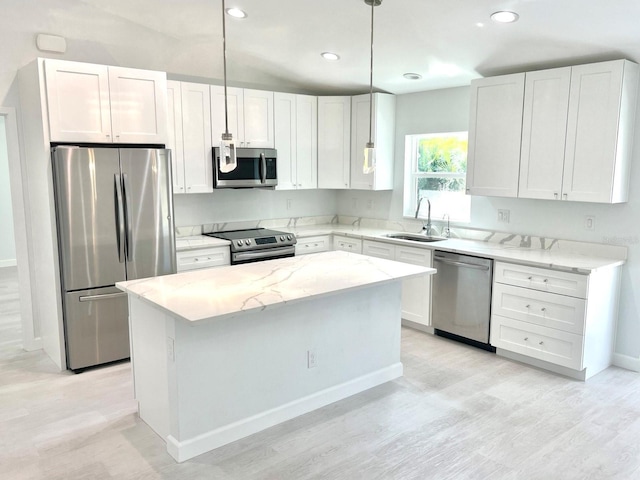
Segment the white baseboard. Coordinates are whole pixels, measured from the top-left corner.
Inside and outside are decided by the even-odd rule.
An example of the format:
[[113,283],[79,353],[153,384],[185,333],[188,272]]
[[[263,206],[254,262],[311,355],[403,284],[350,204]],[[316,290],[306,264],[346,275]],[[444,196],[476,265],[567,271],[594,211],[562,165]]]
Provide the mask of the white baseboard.
[[403,318],[401,322],[403,326],[404,326],[417,330],[427,333],[434,334],[434,329],[432,326],[428,326]]
[[171,434],[167,438],[167,452],[178,462],[182,462],[209,451],[263,430],[270,427],[317,409],[368,389],[403,376],[403,364],[399,362],[390,366],[288,403],[275,408],[184,441],[177,441]]
[[17,262],[16,259],[8,259],[4,260],[0,260],[0,268],[17,266]]
[[23,349],[26,351],[33,351],[40,350],[43,348],[42,339],[41,337],[36,337],[38,338],[31,339],[27,341],[23,341]]
[[619,367],[637,372],[640,372],[640,358],[637,358],[621,354],[615,353],[613,355],[612,364]]

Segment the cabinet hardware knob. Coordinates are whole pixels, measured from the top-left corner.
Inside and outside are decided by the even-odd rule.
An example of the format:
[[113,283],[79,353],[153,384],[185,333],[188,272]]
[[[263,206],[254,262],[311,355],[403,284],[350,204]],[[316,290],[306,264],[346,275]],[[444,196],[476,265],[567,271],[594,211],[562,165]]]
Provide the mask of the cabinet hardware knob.
[[564,193],[563,196],[566,201],[568,198],[568,194],[566,193]]
[[524,341],[528,341],[528,337],[526,337],[525,336]]
[[526,307],[527,309],[530,308],[530,304],[527,304]]
[[557,199],[558,199],[558,193],[556,192],[554,192],[554,198]]
[[547,281],[549,280],[545,278],[543,281],[545,283],[549,282]]
[[529,280],[531,281],[532,280],[532,276],[529,276],[528,279]]
[[541,309],[542,312],[546,312],[546,308],[544,307],[542,308]]
[[106,134],[106,137],[108,138],[111,136],[108,134]]
[[543,345],[543,341],[541,341],[540,340],[539,345]]

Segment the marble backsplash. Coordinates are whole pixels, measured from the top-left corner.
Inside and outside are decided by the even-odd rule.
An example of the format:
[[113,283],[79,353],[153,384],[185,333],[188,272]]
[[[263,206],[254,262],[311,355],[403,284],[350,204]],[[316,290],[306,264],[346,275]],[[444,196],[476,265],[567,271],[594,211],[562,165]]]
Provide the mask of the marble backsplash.
[[[397,221],[338,215],[325,216],[297,217],[263,220],[218,223],[190,226],[176,227],[176,234],[178,238],[219,231],[255,228],[282,228],[293,229],[318,225],[335,225],[341,229],[347,229],[351,227],[354,231],[363,230],[378,230],[420,233],[423,222],[407,218],[401,221]],[[621,245],[580,242],[571,240],[510,233],[479,229],[465,228],[456,226],[451,228],[451,238],[456,238],[495,243],[523,249],[537,249],[597,256],[602,257],[627,260],[627,248]],[[441,235],[446,225],[440,223],[433,226],[433,235]]]

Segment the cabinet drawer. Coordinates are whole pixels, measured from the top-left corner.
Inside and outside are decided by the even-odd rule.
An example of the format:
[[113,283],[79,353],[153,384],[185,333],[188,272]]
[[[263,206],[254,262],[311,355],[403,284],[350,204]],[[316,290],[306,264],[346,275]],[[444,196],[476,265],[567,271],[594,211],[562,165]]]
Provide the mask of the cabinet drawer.
[[295,248],[295,254],[300,255],[312,253],[322,252],[331,250],[331,237],[328,235],[326,236],[309,237],[302,239],[298,238]]
[[490,344],[496,347],[576,370],[583,370],[582,364],[584,337],[574,334],[495,315],[491,316],[491,327]]
[[535,324],[553,328],[580,335],[584,335],[586,301],[578,298],[496,283],[493,288],[492,309],[494,314]]
[[176,256],[177,262],[177,271],[179,272],[197,269],[229,265],[230,263],[230,251],[229,247],[225,246],[221,247],[185,251],[181,252],[177,252]]
[[396,246],[396,250],[395,261],[428,267],[432,267],[432,250],[420,248],[400,246]]
[[348,251],[354,253],[362,253],[362,240],[340,236],[334,236],[333,241],[334,249]]
[[394,245],[387,244],[382,242],[378,242],[365,240],[362,245],[362,251],[364,255],[365,255],[392,260],[394,260],[395,256],[395,249]]
[[540,268],[500,262],[495,262],[494,277],[495,282],[566,295],[585,299],[587,298],[588,276],[583,275]]

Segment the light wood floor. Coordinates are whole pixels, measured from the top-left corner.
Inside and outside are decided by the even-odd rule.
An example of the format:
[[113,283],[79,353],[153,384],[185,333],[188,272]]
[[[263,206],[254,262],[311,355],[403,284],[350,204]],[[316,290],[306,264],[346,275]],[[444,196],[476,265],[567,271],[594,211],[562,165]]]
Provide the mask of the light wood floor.
[[164,442],[137,418],[128,362],[75,375],[58,372],[44,353],[21,351],[15,269],[0,269],[0,479],[279,479],[512,479],[640,479],[640,375],[612,367],[583,384],[496,357],[492,354],[404,328],[401,352],[406,376],[178,465],[166,452]]

